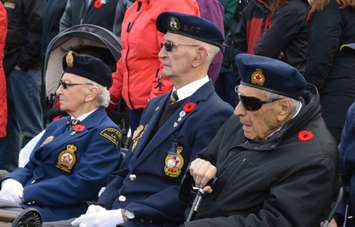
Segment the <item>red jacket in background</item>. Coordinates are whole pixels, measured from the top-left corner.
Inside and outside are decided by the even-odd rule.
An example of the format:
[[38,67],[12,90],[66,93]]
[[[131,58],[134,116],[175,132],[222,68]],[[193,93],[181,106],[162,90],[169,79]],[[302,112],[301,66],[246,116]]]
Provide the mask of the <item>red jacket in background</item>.
[[2,2],[0,0],[0,138],[4,137],[6,136],[7,122],[7,104],[6,87],[6,83],[4,70],[3,66],[4,52],[6,38],[7,30],[7,14]]
[[172,82],[167,77],[162,77],[161,73],[162,65],[158,57],[159,52],[163,41],[163,34],[157,31],[156,24],[156,20],[160,13],[166,11],[174,11],[199,16],[200,14],[199,6],[195,0],[137,0],[128,8],[123,19],[121,35],[122,48],[121,57],[117,64],[117,70],[113,75],[113,84],[110,90],[112,102],[117,102],[122,96],[129,109],[136,109],[145,108],[149,100],[159,95],[166,93],[172,89]]

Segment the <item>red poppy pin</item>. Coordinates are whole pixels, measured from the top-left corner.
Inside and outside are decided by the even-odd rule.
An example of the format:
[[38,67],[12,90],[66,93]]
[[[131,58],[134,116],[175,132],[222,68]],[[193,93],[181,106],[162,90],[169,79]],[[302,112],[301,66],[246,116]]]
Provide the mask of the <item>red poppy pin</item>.
[[306,141],[312,140],[314,136],[315,135],[311,132],[306,130],[301,130],[303,131],[299,131],[298,135],[298,139],[301,141],[305,142]]
[[186,103],[183,108],[183,111],[187,113],[192,112],[196,107],[196,103],[192,102],[188,102],[190,103]]
[[102,7],[102,0],[95,0],[94,5],[95,8],[98,9]]
[[76,132],[82,132],[86,129],[85,125],[79,124],[74,125],[72,126],[72,130]]

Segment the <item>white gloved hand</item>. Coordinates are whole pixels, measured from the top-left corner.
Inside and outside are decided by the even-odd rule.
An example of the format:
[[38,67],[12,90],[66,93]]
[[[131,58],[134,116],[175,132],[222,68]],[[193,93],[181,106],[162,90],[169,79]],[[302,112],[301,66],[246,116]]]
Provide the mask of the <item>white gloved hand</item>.
[[71,223],[72,226],[87,227],[115,227],[120,224],[124,223],[124,221],[121,209],[117,209],[115,210],[106,210],[98,212],[81,215],[80,217],[76,219],[72,222]]
[[87,214],[98,212],[105,211],[106,209],[101,206],[97,205],[93,205],[95,204],[91,205],[90,205],[87,210],[86,213]]
[[8,179],[4,181],[3,181],[1,185],[0,198],[1,199],[18,204],[20,204],[23,200],[23,187],[21,183],[13,179]]

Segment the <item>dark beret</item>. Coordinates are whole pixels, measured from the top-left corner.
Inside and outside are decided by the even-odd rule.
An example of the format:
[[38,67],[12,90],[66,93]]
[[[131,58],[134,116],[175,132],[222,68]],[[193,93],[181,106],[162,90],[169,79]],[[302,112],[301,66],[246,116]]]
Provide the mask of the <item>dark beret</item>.
[[179,34],[185,36],[208,43],[217,46],[222,49],[224,40],[224,36],[221,32],[215,25],[208,21],[199,17],[180,13],[172,12],[162,12],[158,17],[156,24],[157,28],[160,32],[165,33],[169,32]]
[[235,57],[235,61],[237,69],[241,78],[241,84],[253,87],[296,99],[298,99],[304,95],[305,90],[307,83],[302,74],[295,68],[286,63],[276,59],[261,56],[246,54],[239,54]]
[[101,59],[88,55],[75,53],[74,51],[69,51],[63,58],[62,62],[64,73],[71,73],[91,80],[105,87],[109,88],[112,84],[112,74],[111,70]]

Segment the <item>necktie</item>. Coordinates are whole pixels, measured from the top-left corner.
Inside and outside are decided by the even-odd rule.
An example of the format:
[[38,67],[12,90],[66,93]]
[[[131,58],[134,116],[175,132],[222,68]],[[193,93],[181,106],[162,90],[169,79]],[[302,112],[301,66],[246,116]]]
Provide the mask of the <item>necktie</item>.
[[68,120],[66,124],[67,124],[68,128],[70,128],[70,129],[74,126],[78,124],[80,124],[80,120],[75,119],[72,119]]
[[177,92],[175,89],[171,94],[170,98],[170,102],[173,103],[177,102],[179,99],[178,94],[177,96]]

